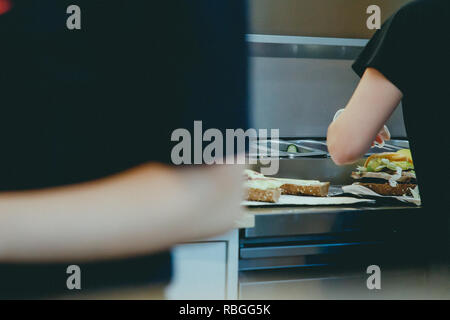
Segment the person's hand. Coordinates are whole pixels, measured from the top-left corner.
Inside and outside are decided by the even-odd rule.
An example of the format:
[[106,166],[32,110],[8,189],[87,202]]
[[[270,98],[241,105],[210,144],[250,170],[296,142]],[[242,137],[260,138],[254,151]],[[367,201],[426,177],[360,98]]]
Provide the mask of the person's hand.
[[245,212],[241,205],[244,195],[242,174],[245,168],[243,165],[216,165],[184,170],[182,172],[186,179],[187,183],[185,193],[190,199],[185,202],[196,202],[194,211],[186,217],[188,220],[184,225],[193,228],[194,238],[203,238],[217,235],[225,232],[236,226],[236,221],[243,217]]
[[[385,141],[389,141],[391,138],[391,136],[388,128],[385,124],[384,126],[377,135],[374,141],[371,146],[372,147],[376,146],[379,147],[383,147],[385,142]],[[337,111],[333,118],[333,121],[335,121],[342,113],[346,109],[342,108]]]
[[382,129],[377,135],[374,142],[372,143],[372,147],[376,146],[381,147],[385,146],[384,145],[385,141],[389,141],[391,137],[388,127],[385,125]]

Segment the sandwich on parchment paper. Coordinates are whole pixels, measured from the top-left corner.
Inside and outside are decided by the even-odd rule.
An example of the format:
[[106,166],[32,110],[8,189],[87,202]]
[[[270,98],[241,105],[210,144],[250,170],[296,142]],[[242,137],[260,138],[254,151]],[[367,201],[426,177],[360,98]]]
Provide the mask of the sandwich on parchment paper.
[[272,178],[266,177],[260,173],[250,170],[245,170],[244,174],[246,191],[246,200],[253,201],[268,202],[277,203],[281,195],[301,195],[323,197],[327,197],[330,183],[313,180],[284,179],[282,178]]
[[403,149],[393,153],[383,153],[371,155],[365,162],[364,166],[358,167],[356,172],[352,172],[351,178],[360,181],[356,183],[373,191],[378,194],[385,196],[395,196],[412,195],[417,186],[416,175],[414,170],[414,166],[410,150],[408,149]]

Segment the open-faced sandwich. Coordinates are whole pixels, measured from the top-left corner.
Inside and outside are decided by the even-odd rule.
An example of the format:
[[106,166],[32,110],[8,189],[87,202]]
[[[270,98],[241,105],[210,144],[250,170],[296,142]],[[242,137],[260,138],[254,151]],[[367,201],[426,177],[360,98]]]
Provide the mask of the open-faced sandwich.
[[260,173],[250,170],[245,170],[244,174],[246,191],[246,199],[250,201],[272,202],[276,203],[282,194],[285,195],[302,195],[322,197],[328,196],[329,182],[322,182],[314,180],[300,180],[294,179],[272,178],[266,177]]
[[378,194],[388,196],[396,196],[411,195],[413,190],[417,187],[416,175],[414,170],[414,166],[410,150],[408,149],[403,149],[393,153],[387,153],[373,154],[367,159],[362,167],[358,167],[356,172],[352,172],[351,178],[359,181],[358,184],[370,189]]

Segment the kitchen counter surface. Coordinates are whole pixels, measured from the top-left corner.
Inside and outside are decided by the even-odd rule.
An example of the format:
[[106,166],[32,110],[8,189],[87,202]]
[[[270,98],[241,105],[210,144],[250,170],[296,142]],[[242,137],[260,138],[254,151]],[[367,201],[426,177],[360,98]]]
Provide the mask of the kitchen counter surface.
[[249,214],[256,215],[279,214],[295,214],[328,213],[333,212],[335,213],[353,211],[374,211],[376,212],[398,210],[419,210],[422,208],[416,206],[404,204],[393,205],[367,204],[364,204],[357,205],[351,205],[329,206],[292,206],[252,207],[247,207],[246,210]]
[[420,218],[423,208],[400,203],[396,204],[368,204],[344,206],[313,206],[291,207],[258,207],[246,208],[247,213],[255,218],[254,226],[246,227],[244,232],[246,237],[273,236],[281,236],[305,234],[318,234],[359,230],[369,226],[369,229],[380,228],[393,228],[406,222],[410,223],[417,222]]

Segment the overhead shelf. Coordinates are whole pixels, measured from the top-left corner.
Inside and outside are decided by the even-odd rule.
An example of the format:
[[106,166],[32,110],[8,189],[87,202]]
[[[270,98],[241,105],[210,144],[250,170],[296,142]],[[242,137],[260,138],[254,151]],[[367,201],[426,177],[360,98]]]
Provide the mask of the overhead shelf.
[[269,35],[249,34],[245,37],[249,45],[249,53],[251,57],[268,57],[291,58],[333,59],[354,60],[360,53],[369,40],[365,39],[330,38],[316,37],[285,36],[275,35]]

